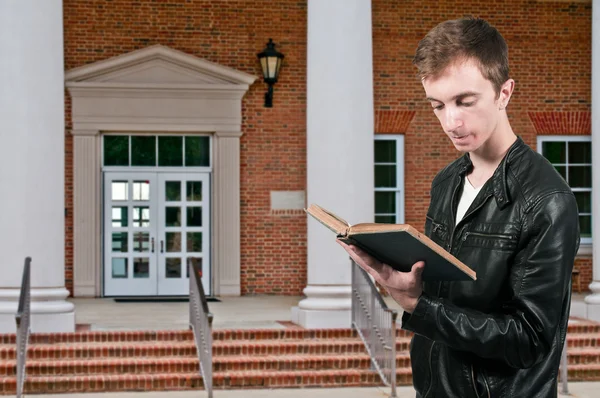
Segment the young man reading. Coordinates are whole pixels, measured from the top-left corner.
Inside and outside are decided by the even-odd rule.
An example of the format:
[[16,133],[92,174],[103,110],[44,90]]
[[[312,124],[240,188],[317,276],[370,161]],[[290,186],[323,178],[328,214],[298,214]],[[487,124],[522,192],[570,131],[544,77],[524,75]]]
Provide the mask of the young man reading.
[[418,397],[505,397],[509,398],[556,397],[558,368],[566,333],[570,305],[572,268],[579,245],[578,212],[574,195],[567,184],[548,162],[524,143],[512,130],[506,111],[515,83],[509,76],[507,45],[498,31],[482,19],[465,18],[442,23],[429,32],[419,43],[414,59],[428,100],[445,133],[462,156],[438,173],[431,185],[431,197],[424,233],[477,272],[477,280],[472,282],[421,282],[421,275],[426,263],[415,263],[410,273],[396,272],[355,247],[340,243],[357,263],[373,276],[403,308],[402,328],[415,332],[411,345],[413,381]]

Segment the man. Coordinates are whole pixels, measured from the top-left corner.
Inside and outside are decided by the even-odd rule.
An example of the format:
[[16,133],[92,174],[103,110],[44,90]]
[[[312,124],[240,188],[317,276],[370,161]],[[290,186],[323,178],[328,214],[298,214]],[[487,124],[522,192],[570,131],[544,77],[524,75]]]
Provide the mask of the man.
[[566,333],[570,305],[572,265],[579,246],[578,212],[575,198],[568,185],[545,159],[526,145],[512,130],[506,111],[515,83],[509,76],[507,45],[498,31],[483,20],[469,18],[443,22],[429,32],[419,43],[414,59],[428,100],[444,131],[462,156],[438,173],[431,184],[431,200],[426,219],[425,234],[477,272],[477,281],[421,283],[421,274],[426,264],[417,262],[410,273],[397,272],[353,246],[343,245],[356,262],[371,274],[403,308],[402,327],[415,333],[411,345],[413,381],[418,397],[556,397],[558,368]]

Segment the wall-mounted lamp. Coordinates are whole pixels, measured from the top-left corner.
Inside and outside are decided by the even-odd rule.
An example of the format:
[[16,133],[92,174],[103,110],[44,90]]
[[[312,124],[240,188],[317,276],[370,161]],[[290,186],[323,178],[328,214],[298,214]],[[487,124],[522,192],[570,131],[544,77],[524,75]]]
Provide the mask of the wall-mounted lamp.
[[274,44],[271,38],[264,49],[261,53],[257,54],[261,64],[264,80],[268,85],[268,90],[265,94],[265,107],[272,107],[273,90],[273,86],[277,81],[282,60],[283,60],[284,56],[283,54],[275,50],[275,42]]

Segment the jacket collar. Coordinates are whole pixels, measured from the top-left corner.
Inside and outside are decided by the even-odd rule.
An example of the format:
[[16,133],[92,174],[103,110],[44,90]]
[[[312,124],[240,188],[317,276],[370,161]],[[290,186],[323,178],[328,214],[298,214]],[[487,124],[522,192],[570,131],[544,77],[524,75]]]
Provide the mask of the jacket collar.
[[[490,179],[486,184],[486,196],[493,194],[499,208],[502,209],[508,205],[511,201],[508,188],[507,179],[507,170],[518,149],[522,147],[525,143],[518,135],[516,140],[508,150],[506,154]],[[460,158],[459,167],[459,174],[461,178],[465,178],[465,174],[472,169],[473,165],[469,154],[467,153]]]

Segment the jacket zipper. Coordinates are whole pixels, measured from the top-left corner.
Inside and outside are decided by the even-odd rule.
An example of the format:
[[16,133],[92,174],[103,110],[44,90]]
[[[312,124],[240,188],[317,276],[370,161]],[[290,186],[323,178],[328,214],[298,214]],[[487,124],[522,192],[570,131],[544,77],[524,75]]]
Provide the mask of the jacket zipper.
[[466,241],[467,237],[470,236],[477,236],[490,238],[505,239],[510,239],[510,240],[514,239],[514,235],[500,234],[490,234],[474,232],[466,232],[462,238],[463,242]]
[[[478,393],[476,384],[475,377],[474,368],[472,364],[471,366],[471,371],[473,387],[477,398],[481,398]],[[483,377],[484,383],[486,389],[487,395],[488,398],[491,398],[491,396],[487,381],[485,378],[486,377]]]

